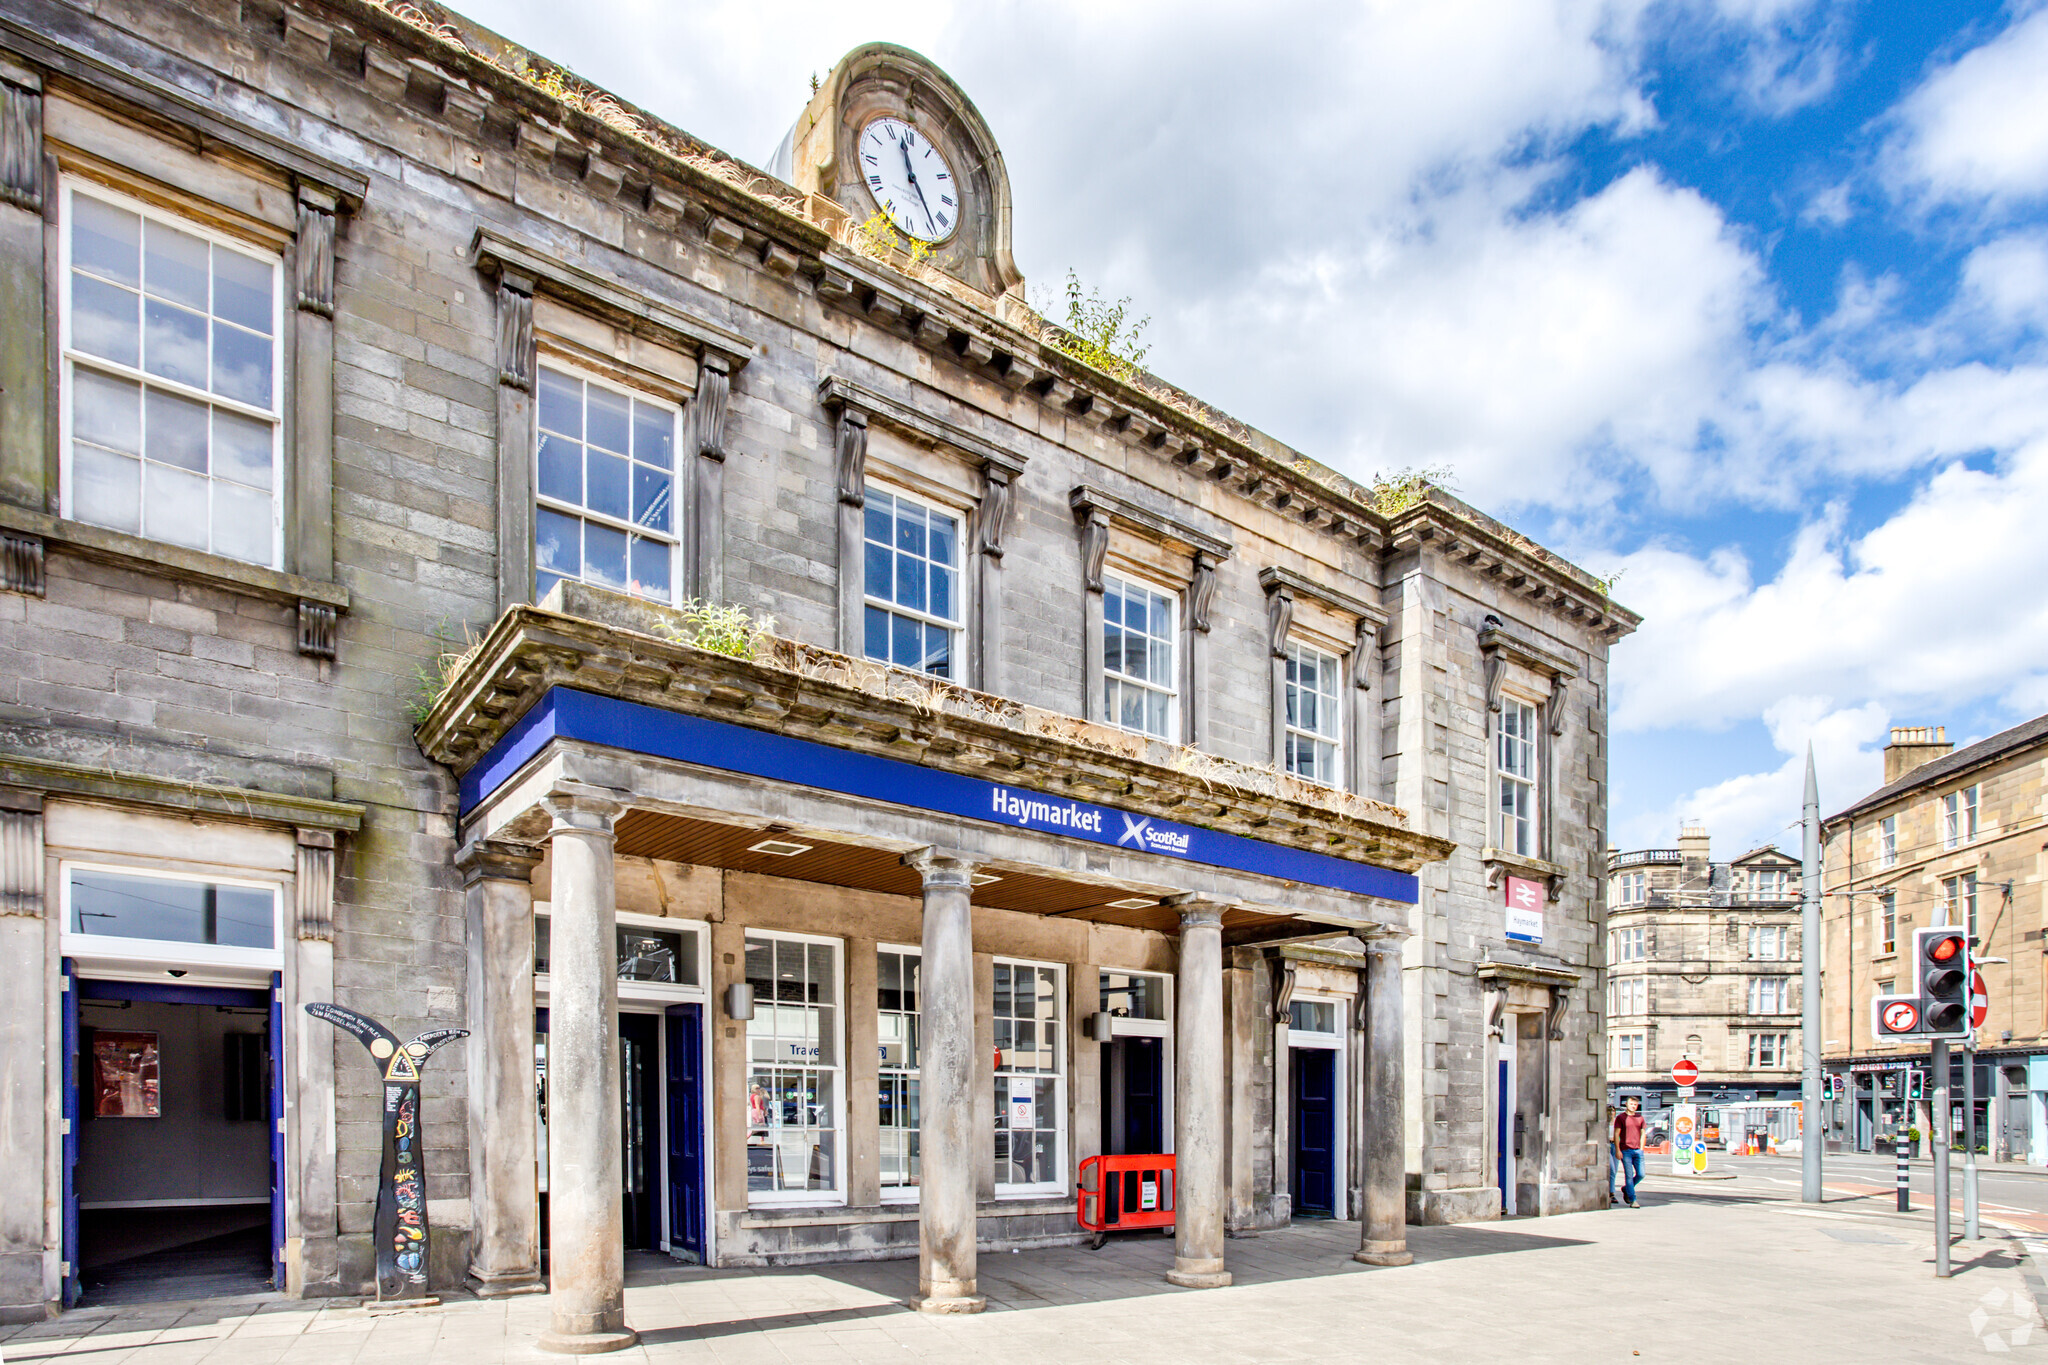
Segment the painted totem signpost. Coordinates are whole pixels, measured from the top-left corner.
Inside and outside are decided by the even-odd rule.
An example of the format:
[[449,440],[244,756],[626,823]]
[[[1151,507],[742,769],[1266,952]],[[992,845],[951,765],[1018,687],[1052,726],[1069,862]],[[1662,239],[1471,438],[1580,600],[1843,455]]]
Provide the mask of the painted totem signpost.
[[383,1156],[374,1227],[378,1302],[428,1300],[429,1221],[425,1193],[419,1068],[440,1047],[467,1036],[467,1029],[432,1029],[403,1044],[386,1027],[362,1014],[329,1003],[306,1004],[306,1012],[352,1034],[363,1044],[383,1074]]

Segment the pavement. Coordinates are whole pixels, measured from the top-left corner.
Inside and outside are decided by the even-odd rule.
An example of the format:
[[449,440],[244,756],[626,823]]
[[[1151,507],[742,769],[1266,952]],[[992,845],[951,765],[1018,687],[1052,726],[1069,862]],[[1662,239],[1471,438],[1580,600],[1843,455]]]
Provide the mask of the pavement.
[[[1739,1165],[1737,1179],[1688,1188],[1654,1172],[1642,1191],[1643,1208],[1409,1231],[1414,1266],[1369,1269],[1348,1259],[1360,1235],[1356,1223],[1315,1221],[1228,1243],[1235,1285],[1205,1292],[1167,1286],[1171,1237],[1131,1234],[1094,1253],[1080,1246],[982,1256],[987,1313],[933,1319],[903,1308],[916,1280],[915,1261],[772,1270],[704,1270],[638,1254],[629,1259],[627,1314],[643,1343],[615,1361],[838,1362],[1000,1360],[1006,1365],[1054,1362],[1360,1361],[1670,1362],[1762,1358],[1951,1363],[1994,1354],[2048,1358],[2048,1337],[2035,1296],[2047,1293],[2026,1235],[1955,1244],[1953,1278],[1933,1278],[1930,1214],[1896,1214],[1882,1198],[1846,1189],[1819,1206],[1800,1205],[1775,1171]],[[0,1330],[0,1359],[95,1365],[334,1365],[459,1362],[470,1365],[549,1360],[533,1344],[548,1316],[544,1296],[487,1302],[455,1298],[436,1308],[373,1316],[358,1304],[259,1297],[77,1310],[49,1323]]]

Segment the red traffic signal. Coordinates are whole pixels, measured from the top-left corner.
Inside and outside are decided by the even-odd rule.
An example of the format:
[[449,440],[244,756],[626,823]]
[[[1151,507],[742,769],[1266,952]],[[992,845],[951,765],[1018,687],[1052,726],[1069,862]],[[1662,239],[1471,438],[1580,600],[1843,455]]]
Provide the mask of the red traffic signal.
[[1964,930],[1948,927],[1915,930],[1914,949],[1920,1008],[1920,1030],[1929,1035],[1963,1037],[1970,1033],[1966,995],[1969,963],[1968,942]]

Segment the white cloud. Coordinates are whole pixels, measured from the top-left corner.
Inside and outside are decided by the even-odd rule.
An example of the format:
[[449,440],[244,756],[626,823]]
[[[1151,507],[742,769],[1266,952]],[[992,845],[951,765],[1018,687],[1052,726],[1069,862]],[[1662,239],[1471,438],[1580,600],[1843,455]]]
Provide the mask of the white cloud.
[[1796,826],[1803,802],[1807,746],[1812,746],[1823,819],[1880,785],[1883,749],[1890,717],[1881,702],[1843,708],[1826,696],[1787,696],[1762,713],[1775,749],[1786,757],[1778,767],[1767,771],[1741,775],[1689,791],[1662,808],[1633,813],[1617,827],[1617,838],[1624,849],[1668,846],[1681,822],[1699,821],[1716,840],[1716,856],[1729,859],[1769,842],[1798,856],[1802,837]]
[[1890,148],[1890,173],[1900,189],[1942,200],[2007,204],[2048,194],[2048,73],[2048,8],[2031,5],[2000,34],[1934,73],[1902,102],[1897,115],[1902,128]]
[[2048,233],[2006,235],[1977,248],[1967,257],[1962,270],[1960,301],[1966,308],[1978,310],[1993,324],[2010,329],[2028,328],[2048,333]]

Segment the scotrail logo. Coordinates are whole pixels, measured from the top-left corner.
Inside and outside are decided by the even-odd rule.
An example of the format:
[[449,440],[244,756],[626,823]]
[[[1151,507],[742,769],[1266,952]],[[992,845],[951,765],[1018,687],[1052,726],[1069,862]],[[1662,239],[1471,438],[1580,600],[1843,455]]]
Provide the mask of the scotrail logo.
[[1129,844],[1145,851],[1186,855],[1191,841],[1189,832],[1154,828],[1151,817],[1136,817],[1119,811],[1125,830],[1117,841],[1119,845]]

